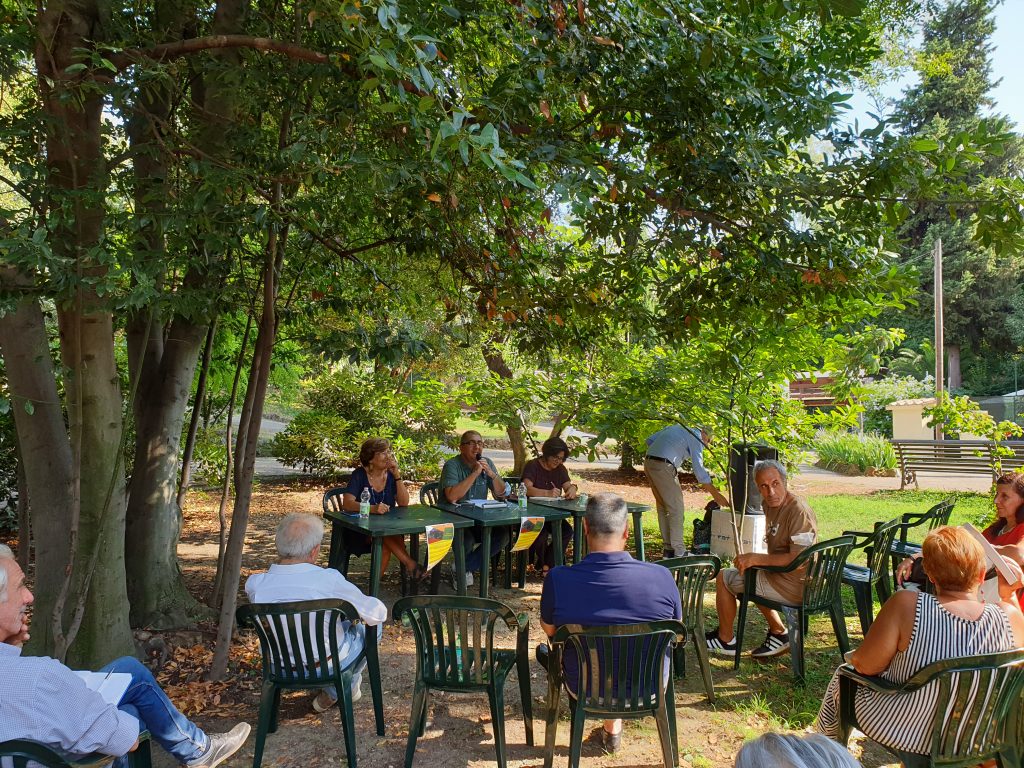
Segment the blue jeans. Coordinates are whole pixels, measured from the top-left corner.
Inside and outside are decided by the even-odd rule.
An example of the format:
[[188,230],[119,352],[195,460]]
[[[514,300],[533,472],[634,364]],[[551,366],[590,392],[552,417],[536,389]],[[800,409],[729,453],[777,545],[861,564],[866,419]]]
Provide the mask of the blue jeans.
[[[132,674],[132,681],[123,696],[118,708],[140,720],[140,730],[145,729],[149,731],[153,740],[174,757],[178,763],[186,763],[201,757],[209,747],[209,737],[198,727],[177,710],[146,667],[134,657],[122,657],[101,668],[100,672],[118,672]],[[127,757],[119,757],[115,762],[116,768],[125,768],[128,764]]]
[[[480,570],[483,559],[483,550],[482,543],[475,542],[475,537],[471,535],[466,535],[466,556],[465,565],[467,573],[472,573]],[[510,540],[511,527],[494,527],[489,529],[491,537],[491,559],[496,560]]]
[[[340,668],[345,669],[361,653],[364,647],[367,627],[362,623],[354,625],[350,625],[345,629],[346,643],[348,647],[347,652],[340,662]],[[338,695],[335,687],[331,685],[323,688],[333,701],[337,701]],[[359,665],[351,671],[353,679],[366,668],[366,661],[364,658]],[[383,634],[382,627],[376,626],[371,628],[376,632],[378,645],[380,644]]]

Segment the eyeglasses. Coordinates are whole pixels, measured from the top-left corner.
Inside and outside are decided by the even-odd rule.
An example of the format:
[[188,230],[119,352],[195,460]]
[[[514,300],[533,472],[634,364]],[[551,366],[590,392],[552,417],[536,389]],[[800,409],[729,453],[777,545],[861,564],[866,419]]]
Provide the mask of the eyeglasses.
[[483,440],[481,439],[479,440],[470,440],[462,442],[461,445],[478,445],[483,446]]
[[550,462],[563,463],[566,459],[566,455],[562,454],[552,456],[548,457],[548,461]]

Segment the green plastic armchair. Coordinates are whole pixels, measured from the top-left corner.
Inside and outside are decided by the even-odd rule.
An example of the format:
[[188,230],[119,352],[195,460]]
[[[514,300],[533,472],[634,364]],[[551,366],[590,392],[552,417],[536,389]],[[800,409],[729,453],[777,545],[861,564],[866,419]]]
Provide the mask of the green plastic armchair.
[[639,624],[596,627],[560,626],[551,640],[551,651],[546,659],[549,684],[544,768],[552,768],[556,739],[560,692],[565,680],[563,664],[567,657],[566,648],[573,648],[569,663],[575,665],[577,692],[568,691],[571,716],[569,767],[577,768],[581,757],[584,724],[587,717],[606,719],[630,719],[655,716],[665,766],[678,766],[678,754],[671,649],[679,637],[685,637],[687,627],[674,619]]
[[672,571],[679,591],[682,608],[682,622],[686,629],[683,642],[676,645],[674,661],[677,672],[685,673],[685,648],[687,639],[691,642],[697,656],[708,701],[712,704],[715,700],[713,684],[705,637],[703,607],[705,590],[709,582],[713,582],[721,568],[721,562],[715,555],[689,556],[662,560],[657,563]]
[[907,541],[909,530],[918,529],[925,534],[940,526],[948,525],[955,503],[955,498],[950,497],[935,505],[923,513],[907,513],[902,516],[900,526],[899,536],[891,546],[891,566],[894,582],[896,577],[896,570],[901,561],[910,555],[919,553],[922,549],[920,544]]
[[[780,611],[785,615],[788,626],[793,673],[798,684],[804,684],[804,637],[808,628],[809,614],[828,612],[836,635],[841,658],[849,648],[840,592],[844,567],[855,542],[854,536],[840,536],[809,547],[803,551],[787,566],[750,566],[744,572],[744,589],[740,596],[736,636],[736,652],[734,667],[739,668],[747,610],[749,602]],[[759,571],[770,573],[788,573],[804,567],[804,587],[802,603],[795,605],[783,603],[756,594],[756,576]]]
[[355,729],[350,687],[354,671],[365,661],[371,689],[378,737],[384,735],[383,706],[377,640],[378,627],[367,626],[363,650],[343,668],[330,660],[340,659],[340,622],[360,622],[359,614],[350,603],[339,599],[243,605],[235,611],[238,627],[255,629],[260,642],[262,657],[263,682],[252,768],[260,767],[267,734],[276,732],[281,689],[318,689],[333,686],[338,696],[337,703],[341,716],[348,766],[356,768]]
[[880,603],[884,604],[892,593],[892,588],[889,581],[889,556],[897,532],[901,530],[901,520],[895,519],[888,522],[875,524],[873,532],[843,531],[843,535],[851,535],[864,541],[854,544],[854,549],[864,549],[867,557],[866,565],[848,563],[844,566],[842,581],[853,588],[863,634],[866,635],[873,621],[873,608],[872,587],[874,587]]
[[939,704],[932,713],[917,712],[914,716],[930,718],[931,748],[928,755],[891,749],[907,768],[923,768],[927,766],[942,766],[946,768],[968,768],[994,758],[1002,768],[1020,768],[1022,756],[1019,727],[1021,695],[1024,688],[1024,651],[1018,650],[942,661],[923,668],[901,686],[876,677],[862,675],[847,664],[840,666],[839,741],[846,745],[853,727],[859,728],[855,704],[858,689],[866,688],[881,696],[908,694],[927,685],[939,687],[936,700]]
[[[396,619],[408,622],[413,631],[416,645],[416,675],[405,761],[405,768],[411,768],[418,738],[423,734],[427,717],[429,690],[440,690],[454,692],[486,692],[489,700],[498,767],[506,767],[506,750],[504,726],[504,687],[513,667],[517,672],[528,746],[533,744],[533,726],[528,654],[529,618],[525,613],[517,615],[500,601],[479,597],[434,595],[402,598],[395,603],[393,612]],[[498,620],[516,633],[516,649],[495,648],[495,630]]]
[[[69,759],[42,743],[30,740],[19,739],[0,742],[0,760],[7,758],[11,760],[12,768],[26,768],[31,762],[50,768],[90,768],[108,765],[116,758],[111,756],[95,753],[75,759]],[[151,744],[149,731],[140,731],[138,747],[127,755],[131,768],[151,768]]]

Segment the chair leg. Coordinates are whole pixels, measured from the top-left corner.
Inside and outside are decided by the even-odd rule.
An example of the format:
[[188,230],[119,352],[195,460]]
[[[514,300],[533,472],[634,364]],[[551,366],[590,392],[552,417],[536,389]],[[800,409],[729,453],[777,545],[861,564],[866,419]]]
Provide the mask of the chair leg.
[[664,705],[656,710],[655,716],[664,765],[673,767],[678,765],[675,746],[668,711],[667,700]]
[[275,687],[273,698],[273,707],[271,711],[271,719],[269,724],[268,733],[276,733],[277,729],[278,729],[281,694],[281,689]]
[[[707,698],[710,704],[715,702],[715,696],[708,651],[702,627],[698,627],[692,634],[693,638],[693,642],[702,676]],[[679,648],[680,652],[685,649]]]
[[850,648],[845,619],[841,599],[836,599],[829,612],[835,634],[837,639],[837,643],[841,659],[845,661],[845,655]]
[[488,696],[491,712],[493,730],[498,768],[507,768],[504,720],[503,686],[493,682],[488,690]]
[[545,718],[545,735],[544,768],[552,768],[557,734],[558,713],[561,687],[560,681],[555,681],[549,676],[547,707]]
[[850,585],[853,589],[860,622],[863,634],[866,635],[873,621],[873,602],[870,583],[857,582]]
[[412,768],[417,741],[425,726],[428,692],[425,686],[417,682],[413,695],[405,762],[405,768]]
[[369,679],[376,726],[378,736],[385,736],[384,714],[381,679],[379,662],[377,634],[383,631],[381,625],[368,627],[365,642],[373,644],[366,654],[368,675]]
[[151,744],[152,740],[149,736],[139,739],[138,746],[134,752],[129,753],[129,765],[133,768],[151,768],[152,762]]
[[735,634],[736,652],[734,660],[734,670],[739,668],[742,650],[742,644],[748,606],[748,599],[745,593],[741,593],[740,598]]
[[341,674],[341,685],[337,688],[338,697],[337,704],[342,723],[342,727],[345,744],[346,757],[348,762],[348,768],[356,768],[356,743],[353,706],[351,699],[351,685],[352,679],[350,671]]
[[571,706],[572,711],[570,741],[569,768],[578,768],[580,760],[582,748],[583,734],[585,722],[585,712],[582,706]]
[[277,689],[272,682],[265,680],[262,687],[256,736],[254,745],[253,768],[260,768],[266,739],[273,718]]
[[675,702],[674,679],[670,676],[666,686],[665,701],[669,731],[670,744],[672,749],[672,766],[678,766],[679,760],[677,726]]
[[673,650],[673,660],[674,674],[678,677],[685,678],[685,644],[677,644]]
[[518,682],[526,736],[526,742],[528,746],[534,746],[532,698],[529,669],[529,658],[527,654],[518,654],[516,662]]
[[791,660],[795,682],[799,685],[804,685],[804,648],[803,650],[805,619],[804,613],[801,609],[788,607],[783,610],[788,626],[790,644]]

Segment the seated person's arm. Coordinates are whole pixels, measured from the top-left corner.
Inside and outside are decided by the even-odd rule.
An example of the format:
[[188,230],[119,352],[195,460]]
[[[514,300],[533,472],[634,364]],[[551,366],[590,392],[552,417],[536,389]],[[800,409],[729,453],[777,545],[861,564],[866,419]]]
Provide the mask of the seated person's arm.
[[546,623],[542,618],[539,623],[544,631],[548,637],[552,637],[555,633],[557,629],[557,627],[551,624]]
[[887,669],[898,650],[905,650],[909,642],[919,593],[907,591],[898,591],[883,605],[860,647],[850,654],[850,662],[857,671],[866,675],[876,675]]
[[776,554],[758,553],[746,553],[738,555],[735,560],[735,564],[737,568],[741,573],[747,568],[753,566],[788,566],[799,555],[799,551],[791,551],[789,552]]
[[488,481],[492,494],[495,499],[502,499],[509,495],[511,491],[510,484],[506,483],[488,458],[486,463],[491,472]]
[[566,499],[570,500],[578,498],[579,492],[578,486],[570,480],[563,484],[561,488],[562,493]]
[[446,500],[451,503],[458,503],[458,501],[468,494],[470,489],[482,470],[477,467],[472,473],[460,482],[449,485],[444,485],[446,478],[442,477],[443,494]]
[[59,745],[60,749],[75,755],[84,755],[96,752],[107,755],[120,756],[132,751],[137,745],[140,729],[139,719],[105,702],[98,693],[90,689],[72,671],[50,668],[36,680],[34,695],[40,709],[58,700],[61,704],[61,712],[48,710],[37,712],[38,721],[48,723],[49,734]]
[[342,498],[342,507],[344,511],[357,513],[359,511],[360,501],[352,494],[345,492]]
[[525,485],[528,497],[553,497],[558,496],[558,492],[555,490],[548,490],[537,488],[532,479],[524,477],[523,480],[523,484]]
[[395,500],[397,506],[408,506],[410,502],[410,496],[408,488],[403,480],[399,478],[396,478],[396,489]]

